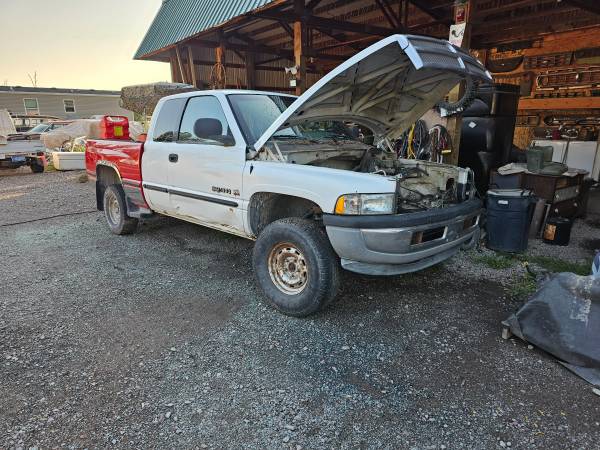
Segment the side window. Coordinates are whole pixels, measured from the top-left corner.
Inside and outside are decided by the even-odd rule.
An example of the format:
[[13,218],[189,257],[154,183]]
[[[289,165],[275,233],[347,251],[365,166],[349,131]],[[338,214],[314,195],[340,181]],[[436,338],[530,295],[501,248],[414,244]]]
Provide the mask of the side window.
[[213,96],[202,96],[200,97],[194,97],[189,99],[180,127],[178,141],[180,143],[199,143],[224,146],[236,145],[219,100]]
[[153,133],[153,141],[158,142],[173,142],[176,140],[176,136],[184,105],[185,105],[185,98],[178,98],[165,101],[164,102],[155,121]]
[[64,99],[63,101],[65,113],[74,113],[76,112],[74,100],[70,99]]
[[25,109],[25,113],[28,115],[33,114],[39,114],[39,109],[38,100],[35,98],[24,98],[23,100]]

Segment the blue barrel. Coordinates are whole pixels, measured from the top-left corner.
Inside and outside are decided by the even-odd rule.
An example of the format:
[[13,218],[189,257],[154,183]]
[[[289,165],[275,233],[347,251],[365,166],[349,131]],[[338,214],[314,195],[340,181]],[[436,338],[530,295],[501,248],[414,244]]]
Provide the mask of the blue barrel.
[[519,189],[494,189],[487,192],[487,220],[486,224],[488,248],[498,251],[516,253],[527,250],[529,228],[535,202],[535,198],[530,191]]

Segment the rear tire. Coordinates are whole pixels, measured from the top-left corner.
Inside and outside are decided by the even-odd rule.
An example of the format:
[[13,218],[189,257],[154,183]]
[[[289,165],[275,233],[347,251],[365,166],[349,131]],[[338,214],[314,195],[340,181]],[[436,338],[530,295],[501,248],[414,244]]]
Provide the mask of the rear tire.
[[133,233],[136,229],[138,224],[138,219],[127,216],[127,209],[124,191],[121,185],[111,185],[106,187],[103,199],[103,208],[108,225],[112,233],[119,235],[124,235]]
[[42,163],[35,162],[30,165],[30,167],[33,173],[43,173],[45,169],[44,164]]
[[318,311],[329,304],[336,297],[339,287],[339,263],[323,229],[311,220],[296,218],[286,218],[270,223],[258,236],[253,252],[253,264],[256,280],[272,306],[283,314],[296,317],[305,317]]

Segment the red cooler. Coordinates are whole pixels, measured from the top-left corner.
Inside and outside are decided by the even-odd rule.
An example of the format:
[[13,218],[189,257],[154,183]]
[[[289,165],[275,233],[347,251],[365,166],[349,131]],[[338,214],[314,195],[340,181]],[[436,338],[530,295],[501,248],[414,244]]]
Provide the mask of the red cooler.
[[129,129],[129,122],[127,117],[121,116],[111,116],[107,115],[102,117],[100,124],[101,136],[102,139],[117,140],[130,140]]

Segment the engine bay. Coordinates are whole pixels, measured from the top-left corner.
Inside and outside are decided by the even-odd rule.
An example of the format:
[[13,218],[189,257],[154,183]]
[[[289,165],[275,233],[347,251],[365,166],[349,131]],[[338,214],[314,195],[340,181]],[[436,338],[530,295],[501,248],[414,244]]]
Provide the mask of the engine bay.
[[472,170],[454,166],[420,160],[399,158],[395,152],[355,141],[337,142],[328,143],[311,141],[305,142],[296,140],[292,142],[272,142],[258,155],[260,159],[296,164],[310,165],[341,170],[346,170],[395,178],[397,187],[397,213],[413,212],[436,208],[441,208],[459,203],[472,197],[475,193]]

